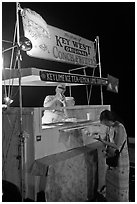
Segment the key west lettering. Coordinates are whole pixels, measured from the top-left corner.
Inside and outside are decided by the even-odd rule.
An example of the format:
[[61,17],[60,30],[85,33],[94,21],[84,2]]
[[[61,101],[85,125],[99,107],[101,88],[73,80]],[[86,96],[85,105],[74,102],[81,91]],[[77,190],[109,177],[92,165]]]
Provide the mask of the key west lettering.
[[85,84],[102,85],[106,85],[108,84],[108,80],[106,78],[102,78],[96,77],[86,76],[75,74],[64,73],[48,71],[40,71],[40,77],[42,81],[59,82],[66,83],[70,83]]

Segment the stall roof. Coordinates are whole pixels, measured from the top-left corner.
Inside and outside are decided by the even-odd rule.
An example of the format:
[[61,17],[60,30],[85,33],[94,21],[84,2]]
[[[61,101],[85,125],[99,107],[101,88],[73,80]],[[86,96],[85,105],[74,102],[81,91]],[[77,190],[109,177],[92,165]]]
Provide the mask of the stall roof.
[[[44,69],[32,68],[22,68],[21,71],[21,85],[24,86],[55,86],[59,83],[57,82],[42,81],[40,78],[39,72],[42,71],[44,71]],[[2,72],[2,85],[9,85],[9,83],[13,85],[14,86],[18,86],[19,84],[19,70],[17,69],[13,69],[5,68]],[[72,86],[85,85],[83,84],[67,83],[65,83],[67,87],[68,86]]]

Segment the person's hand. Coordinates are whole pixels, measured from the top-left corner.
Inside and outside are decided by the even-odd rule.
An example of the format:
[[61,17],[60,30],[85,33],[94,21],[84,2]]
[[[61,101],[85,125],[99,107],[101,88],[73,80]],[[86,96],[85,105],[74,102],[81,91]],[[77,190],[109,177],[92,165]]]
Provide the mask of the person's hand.
[[61,94],[57,94],[56,97],[56,99],[62,102],[65,101],[65,96]]
[[99,132],[94,132],[93,131],[92,136],[94,139],[98,139],[99,137]]
[[60,101],[61,99],[61,95],[60,94],[56,94],[55,99]]
[[98,137],[94,138],[95,139],[101,142],[103,142],[103,140],[99,134]]
[[61,101],[64,102],[65,102],[65,96],[63,95],[61,95]]
[[97,132],[92,132],[92,136],[95,137],[99,136],[99,133]]

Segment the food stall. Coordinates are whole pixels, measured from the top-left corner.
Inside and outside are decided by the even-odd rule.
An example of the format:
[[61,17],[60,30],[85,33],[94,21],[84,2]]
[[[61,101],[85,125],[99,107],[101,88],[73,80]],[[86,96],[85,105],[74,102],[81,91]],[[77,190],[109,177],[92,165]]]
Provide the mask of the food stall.
[[[9,79],[14,79],[13,86],[19,86],[19,97],[20,107],[11,107],[9,103],[6,109],[2,110],[2,139],[3,143],[2,147],[3,161],[2,159],[3,179],[14,184],[20,189],[23,199],[31,199],[37,202],[39,193],[44,193],[44,197],[45,201],[65,202],[92,201],[95,199],[97,191],[100,191],[105,184],[105,172],[106,166],[105,161],[105,157],[103,153],[104,145],[93,138],[93,133],[98,132],[104,139],[107,131],[106,127],[100,124],[99,119],[100,112],[106,109],[110,109],[110,105],[103,105],[102,85],[109,86],[109,80],[101,77],[101,73],[100,56],[98,56],[99,60],[97,65],[96,56],[97,49],[99,55],[99,38],[94,42],[85,39],[81,37],[46,24],[42,18],[35,12],[28,9],[22,9],[17,2],[17,17],[20,10],[22,16],[25,40],[18,42],[17,51],[18,69],[4,69],[3,76],[3,86],[9,85]],[[72,86],[99,85],[101,88],[101,105],[71,105],[61,108],[66,110],[68,114],[66,119],[53,123],[42,124],[43,111],[50,108],[38,107],[29,108],[27,107],[22,107],[22,99],[21,86],[57,86],[59,83],[63,83],[70,88],[70,95],[67,99],[72,99],[71,90]],[[84,75],[79,75],[68,73],[64,73],[35,68],[26,68],[21,69],[21,55],[20,50],[25,51],[29,56],[53,61],[77,65],[80,69],[84,69]],[[94,72],[98,64],[100,77],[90,76],[86,76],[85,71],[87,67],[93,68]],[[19,24],[17,28],[19,32]],[[114,88],[110,86],[109,89]]]
[[[102,188],[105,184],[105,162],[104,155],[101,153],[104,146],[93,138],[92,133],[99,132],[104,138],[107,131],[105,127],[99,123],[99,116],[101,111],[105,109],[110,109],[110,105],[75,105],[66,107],[68,113],[68,117],[66,120],[55,123],[42,124],[42,119],[43,111],[47,108],[41,107],[35,108],[27,108],[23,107],[22,112],[24,147],[24,174],[23,178],[25,198],[29,198],[37,201],[37,194],[41,191],[45,191],[45,197],[47,201],[84,201],[93,199],[97,190]],[[19,149],[20,141],[19,137],[20,131],[19,127],[20,107],[9,107],[3,111],[3,178],[13,183],[20,188],[20,170]],[[22,85],[30,84],[34,83],[48,85],[43,81],[41,81],[39,73],[41,70],[34,68],[22,70]],[[17,70],[14,70],[10,77],[14,77],[14,83],[16,86],[16,74]],[[46,82],[49,84],[57,85],[57,83]]]

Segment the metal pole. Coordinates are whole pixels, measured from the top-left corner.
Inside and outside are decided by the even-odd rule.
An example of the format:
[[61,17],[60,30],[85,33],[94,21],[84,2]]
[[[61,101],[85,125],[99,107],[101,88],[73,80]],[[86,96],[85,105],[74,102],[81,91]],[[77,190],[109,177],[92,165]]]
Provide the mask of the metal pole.
[[20,184],[22,199],[22,203],[24,199],[24,139],[23,135],[22,118],[22,96],[21,79],[21,59],[20,61],[21,56],[20,49],[19,50],[20,41],[19,24],[19,4],[20,3],[16,2],[16,10],[17,26],[17,42],[18,46],[17,55],[19,75],[19,105],[20,109],[19,114],[19,125],[20,133],[19,137],[20,141],[20,153],[19,157],[20,161],[20,176],[21,176],[20,180]]
[[[72,93],[71,86],[69,86],[69,92],[71,98]],[[70,71],[69,69],[69,73],[70,75]]]
[[[86,90],[87,100],[87,104],[88,102],[88,86],[86,84]],[[83,71],[85,76],[86,76],[86,71],[84,67]],[[88,103],[88,105],[89,105],[89,104]]]
[[[92,87],[92,83],[90,86],[90,90],[88,100],[88,106],[90,104],[91,94],[93,85]],[[92,76],[94,76],[95,71],[95,67],[93,70]]]
[[[99,36],[97,36],[96,39],[97,39],[98,53],[99,67],[100,79],[102,77],[101,70],[101,66],[100,57],[100,53],[99,40]],[[102,85],[100,85],[101,93],[101,105],[103,105],[103,96]]]
[[70,69],[69,72],[72,71],[74,71],[79,70],[85,68],[89,68],[86,66],[77,68],[73,69]]
[[14,46],[13,46],[2,51],[2,53],[4,53],[18,46],[16,45]]
[[5,91],[4,96],[7,97],[7,93],[5,81],[5,73],[4,60],[4,54],[2,52],[2,57],[3,63],[2,61],[3,65],[2,63],[3,68],[2,66],[3,70],[1,71],[3,72],[4,80],[4,89]]
[[[82,67],[73,69],[71,69],[69,70],[69,74],[71,74],[71,71],[74,71],[87,68],[87,66]],[[71,86],[69,86],[69,92],[71,98],[72,93]]]
[[2,40],[2,42],[14,44],[12,43],[14,42],[6,40]]

